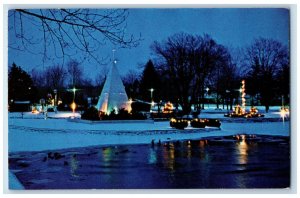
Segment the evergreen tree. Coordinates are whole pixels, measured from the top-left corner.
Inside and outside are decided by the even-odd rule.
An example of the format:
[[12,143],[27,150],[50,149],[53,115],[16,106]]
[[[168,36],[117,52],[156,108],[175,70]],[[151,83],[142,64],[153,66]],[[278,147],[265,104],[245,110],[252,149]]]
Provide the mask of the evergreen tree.
[[[160,84],[160,80],[159,75],[154,66],[153,62],[150,59],[145,66],[145,68],[142,74],[141,80],[140,83],[140,90],[141,96],[143,100],[150,101],[153,99],[155,101],[159,100],[160,98],[160,88],[159,90]],[[152,93],[152,99],[151,97],[151,91]],[[153,89],[153,91],[150,90]]]
[[35,92],[35,88],[33,84],[33,82],[29,74],[26,72],[20,67],[13,63],[10,69],[8,77],[8,98],[9,102],[12,102],[18,100],[23,101],[28,100],[32,102],[34,102],[35,97],[34,96]]

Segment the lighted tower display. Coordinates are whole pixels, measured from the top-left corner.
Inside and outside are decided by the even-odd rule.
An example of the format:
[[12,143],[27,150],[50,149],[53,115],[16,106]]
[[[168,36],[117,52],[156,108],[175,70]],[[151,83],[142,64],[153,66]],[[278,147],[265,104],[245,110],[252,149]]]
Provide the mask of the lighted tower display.
[[245,95],[246,97],[245,88],[245,80],[242,80],[241,95],[242,105],[241,103],[242,109],[242,111],[245,112],[246,108],[246,102]]

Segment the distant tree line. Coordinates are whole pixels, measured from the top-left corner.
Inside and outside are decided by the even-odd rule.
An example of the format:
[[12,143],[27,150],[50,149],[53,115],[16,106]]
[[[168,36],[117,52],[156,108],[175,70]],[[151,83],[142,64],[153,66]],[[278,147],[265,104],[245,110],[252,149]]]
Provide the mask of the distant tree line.
[[76,102],[80,108],[87,108],[87,97],[95,97],[99,95],[104,82],[104,76],[94,82],[83,74],[83,67],[75,60],[70,60],[65,67],[59,64],[48,67],[42,70],[33,69],[30,74],[25,71],[14,63],[9,68],[8,88],[9,92],[8,95],[9,103],[11,104],[18,100],[22,101],[27,100],[33,103],[40,103],[40,99],[44,99],[46,102],[50,99],[56,98],[55,105],[58,105],[58,101],[63,101],[59,106],[60,109],[68,109],[74,98],[73,88],[76,88]]
[[198,111],[204,108],[204,105],[207,101],[207,95],[214,94],[217,108],[221,105],[231,109],[238,101],[240,94],[241,81],[246,80],[246,92],[250,97],[250,105],[264,105],[267,112],[270,105],[280,105],[282,98],[289,105],[290,81],[290,75],[289,52],[288,48],[276,40],[261,38],[255,39],[253,43],[243,49],[237,50],[231,50],[215,41],[212,37],[206,34],[202,35],[194,35],[183,33],[178,33],[161,42],[155,41],[151,47],[155,55],[155,63],[150,60],[146,64],[142,74],[134,79],[131,72],[130,82],[125,80],[127,91],[135,97],[151,102],[150,89],[154,89],[153,99],[157,102],[162,101],[170,101],[176,105],[181,105],[183,109],[184,113],[189,113],[193,104]]
[[[185,33],[177,33],[160,42],[155,41],[151,47],[155,57],[146,63],[141,74],[132,69],[122,78],[129,98],[148,102],[155,101],[156,103],[169,101],[176,105],[181,105],[185,114],[190,112],[193,104],[197,112],[204,108],[208,95],[214,95],[214,101],[218,108],[223,107],[232,108],[240,94],[241,79],[246,81],[246,93],[251,96],[250,105],[255,105],[258,100],[268,110],[270,105],[279,105],[282,98],[287,103],[289,102],[290,86],[290,68],[288,48],[276,40],[261,38],[254,40],[252,44],[240,50],[232,50],[220,44],[209,35],[193,35]],[[101,74],[94,80],[83,76],[83,67],[77,60],[70,60],[64,68],[61,64],[46,68],[44,71],[32,70],[30,75],[14,64],[10,67],[9,76],[9,101],[18,100],[28,100],[35,102],[44,97],[49,93],[54,94],[55,89],[59,98],[63,99],[64,105],[71,103],[74,94],[69,89],[75,87],[80,90],[76,93],[76,101],[83,106],[87,106],[87,97],[99,97],[106,75]]]

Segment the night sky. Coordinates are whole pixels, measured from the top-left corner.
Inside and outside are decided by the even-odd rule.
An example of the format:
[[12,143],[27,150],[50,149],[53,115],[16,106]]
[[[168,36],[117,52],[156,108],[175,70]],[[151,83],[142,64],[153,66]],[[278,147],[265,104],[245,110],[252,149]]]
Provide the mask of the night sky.
[[[138,47],[129,49],[119,48],[109,44],[99,50],[99,54],[103,54],[104,57],[112,57],[112,48],[117,48],[116,56],[119,61],[117,65],[121,75],[125,75],[129,70],[135,70],[139,72],[142,70],[139,66],[145,64],[153,55],[150,46],[155,41],[162,41],[176,33],[182,32],[200,35],[206,33],[210,35],[219,43],[232,48],[248,46],[254,39],[260,37],[276,39],[286,45],[289,45],[290,21],[289,10],[285,9],[265,8],[245,9],[227,9],[223,8],[215,9],[203,8],[201,9],[129,9],[129,15],[127,21],[127,26],[126,33],[135,35],[137,38],[141,33],[142,39]],[[34,55],[30,53],[17,51],[9,48],[8,55],[8,62],[10,66],[14,62],[29,72],[34,68],[42,69],[55,63],[60,63],[61,60],[54,60],[43,63],[41,55]],[[84,66],[85,75],[92,79],[101,71],[101,66],[96,63],[86,61],[81,64]],[[9,29],[9,43],[15,42],[15,34]],[[28,26],[26,31],[34,35],[41,33]]]

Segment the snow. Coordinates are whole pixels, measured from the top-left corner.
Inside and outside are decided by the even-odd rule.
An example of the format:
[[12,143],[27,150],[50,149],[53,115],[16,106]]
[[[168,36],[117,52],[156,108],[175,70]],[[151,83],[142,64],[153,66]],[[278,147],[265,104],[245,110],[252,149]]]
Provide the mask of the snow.
[[20,182],[15,175],[15,174],[10,171],[9,172],[9,188],[13,190],[15,189],[19,190],[23,190],[24,188],[23,186]]
[[[95,124],[71,122],[67,119],[61,119],[68,117],[73,113],[61,112],[56,114],[54,113],[49,115],[50,119],[39,119],[31,117],[30,113],[24,114],[25,119],[20,119],[17,113],[9,114],[9,131],[8,135],[9,141],[9,152],[32,151],[36,151],[62,149],[76,147],[82,147],[100,145],[135,144],[150,144],[152,138],[155,142],[162,141],[196,139],[213,136],[221,136],[239,134],[254,134],[277,135],[290,136],[290,121],[278,122],[247,122],[247,120],[240,122],[222,122],[221,129],[212,128],[196,129],[189,127],[184,130],[177,130],[173,129],[169,126],[169,122],[127,122],[105,123],[99,123]],[[201,115],[207,118],[212,115],[215,115],[214,118],[224,115],[221,113],[210,113],[208,112]],[[268,117],[280,118],[276,112],[267,113]]]
[[[41,113],[37,113],[25,112],[23,114],[19,112],[15,112],[13,113],[9,113],[9,118],[15,118],[32,119],[43,119],[45,118],[45,114]],[[73,117],[80,118],[81,116],[82,115],[78,112],[72,113],[74,112],[48,112],[47,114],[47,118],[68,118]]]
[[[223,136],[239,134],[255,134],[290,136],[290,121],[274,122],[247,122],[247,120],[240,122],[223,122],[220,129],[213,128],[195,129],[189,127],[184,130],[177,130],[173,129],[169,126],[169,122],[119,122],[93,123],[76,122],[80,117],[80,113],[64,112],[49,112],[47,120],[43,114],[34,114],[30,112],[24,113],[9,113],[8,118],[9,129],[8,134],[8,147],[9,153],[28,151],[40,151],[92,146],[103,146],[127,144],[149,144],[153,139],[156,143],[160,140],[163,141],[186,140],[197,139],[215,136]],[[224,114],[228,111],[220,110],[216,110],[211,108],[202,111],[200,117],[205,118],[224,118]],[[13,173],[9,171],[9,179],[10,189],[22,189],[24,188]],[[265,115],[266,118],[277,118],[280,120],[279,108],[275,108]],[[76,118],[70,121],[70,117]]]

